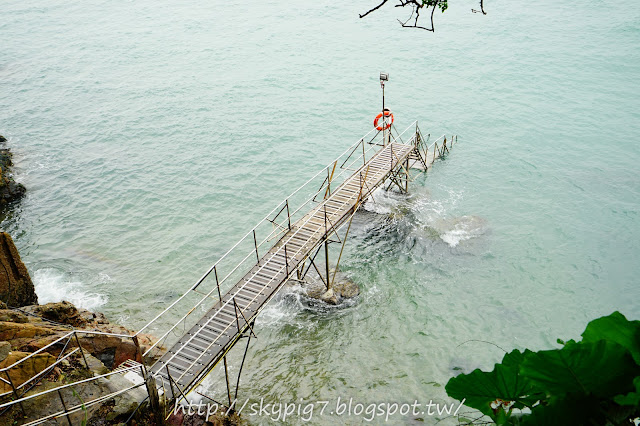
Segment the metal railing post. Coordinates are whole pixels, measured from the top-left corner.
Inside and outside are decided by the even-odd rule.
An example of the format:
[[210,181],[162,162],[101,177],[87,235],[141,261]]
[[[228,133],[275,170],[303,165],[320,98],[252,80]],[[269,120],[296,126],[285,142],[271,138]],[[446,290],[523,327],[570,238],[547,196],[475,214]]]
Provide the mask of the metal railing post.
[[260,259],[258,252],[258,248],[256,235],[255,228],[254,228],[253,232],[254,244],[257,261],[258,266],[259,265]]
[[220,302],[222,298],[221,295],[220,286],[217,271],[217,266],[214,266],[214,275],[216,280],[217,290],[219,297]]
[[79,348],[83,359],[86,367],[88,369],[90,369],[89,365],[86,358],[83,350],[79,341],[79,339],[77,334],[74,330],[74,334],[76,342]]
[[58,389],[58,392],[57,392],[60,398],[63,408],[65,412],[65,415],[70,426],[74,426],[73,425],[69,416],[67,408],[63,398],[62,394]]
[[285,262],[286,268],[286,275],[288,278],[289,274],[288,260],[287,247],[285,242],[284,247]]
[[289,208],[288,199],[286,201],[286,205],[288,221],[288,229],[291,230],[291,221],[290,212]]
[[21,401],[20,402],[20,397],[17,392],[17,390],[9,374],[8,370],[6,370],[5,373],[7,377],[12,390],[15,397],[18,401],[24,416],[28,415],[27,414]]

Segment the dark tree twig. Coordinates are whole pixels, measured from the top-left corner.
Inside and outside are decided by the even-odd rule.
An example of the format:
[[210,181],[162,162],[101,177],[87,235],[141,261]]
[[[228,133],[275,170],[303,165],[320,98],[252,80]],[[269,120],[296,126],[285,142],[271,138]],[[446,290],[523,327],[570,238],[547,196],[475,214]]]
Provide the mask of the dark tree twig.
[[484,11],[483,4],[483,0],[480,0],[480,10],[472,9],[472,12],[475,13],[482,13],[484,15],[488,14]]
[[389,0],[382,0],[382,2],[375,7],[371,9],[365,13],[364,14],[360,14],[359,17],[362,18],[366,16],[383,6]]

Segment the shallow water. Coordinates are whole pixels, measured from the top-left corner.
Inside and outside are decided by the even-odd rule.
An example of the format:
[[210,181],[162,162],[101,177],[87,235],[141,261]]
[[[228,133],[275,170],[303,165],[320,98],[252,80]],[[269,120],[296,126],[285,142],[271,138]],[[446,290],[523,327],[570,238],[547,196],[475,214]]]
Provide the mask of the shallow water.
[[[417,119],[424,134],[459,134],[459,143],[448,157],[412,183],[410,196],[379,192],[356,217],[341,268],[362,290],[355,304],[338,309],[313,308],[293,294],[274,301],[258,319],[259,338],[251,343],[239,397],[273,402],[352,399],[358,403],[449,401],[442,386],[461,369],[486,368],[501,358],[501,348],[552,348],[557,338],[576,338],[590,319],[618,310],[631,318],[640,319],[637,279],[640,268],[640,178],[636,168],[640,157],[640,84],[640,11],[631,4],[542,1],[536,8],[499,0],[487,3],[488,16],[472,14],[463,3],[436,17],[437,33],[399,29],[394,8],[358,20],[372,2],[300,4],[271,0],[250,6],[239,2],[158,3],[141,0],[116,3],[95,0],[81,3],[5,1],[0,26],[0,131],[15,154],[16,178],[28,187],[28,196],[1,225],[12,234],[32,275],[41,302],[67,299],[137,328],[188,287],[241,236],[283,198],[367,131],[380,105],[379,70],[390,72],[385,98],[401,129]],[[222,399],[224,385],[218,372],[205,382],[207,392]],[[331,423],[335,418],[315,414],[314,423]],[[242,351],[236,348],[232,369],[236,373]],[[359,423],[359,417],[342,417],[343,422]]]

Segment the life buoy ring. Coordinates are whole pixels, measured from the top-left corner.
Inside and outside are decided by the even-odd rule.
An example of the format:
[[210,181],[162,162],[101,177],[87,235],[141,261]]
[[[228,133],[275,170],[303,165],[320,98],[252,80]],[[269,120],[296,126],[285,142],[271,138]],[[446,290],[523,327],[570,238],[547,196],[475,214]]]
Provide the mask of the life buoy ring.
[[[374,120],[373,124],[376,129],[376,130],[380,131],[385,130],[390,128],[394,121],[394,117],[392,112],[386,109],[384,111],[384,115],[385,119],[383,119],[381,125],[378,125],[379,121],[383,116],[382,112],[377,115]],[[390,117],[390,120],[387,120],[387,117]],[[387,124],[383,126],[384,122],[385,123]]]

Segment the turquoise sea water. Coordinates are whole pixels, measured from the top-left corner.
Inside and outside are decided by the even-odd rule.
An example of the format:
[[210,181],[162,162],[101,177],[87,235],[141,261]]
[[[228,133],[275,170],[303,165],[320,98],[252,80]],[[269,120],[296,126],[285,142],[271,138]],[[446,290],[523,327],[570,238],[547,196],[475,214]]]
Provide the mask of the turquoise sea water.
[[[638,276],[640,269],[640,83],[640,10],[631,2],[540,1],[535,7],[503,0],[487,1],[487,17],[469,12],[475,2],[457,2],[444,14],[436,14],[436,33],[400,28],[395,19],[405,15],[391,6],[360,21],[357,16],[376,2],[217,2],[85,1],[3,1],[0,35],[0,128],[14,154],[17,180],[25,183],[29,194],[1,225],[13,236],[34,279],[41,303],[64,299],[101,312],[133,328],[139,327],[190,286],[218,257],[290,192],[368,131],[380,105],[379,71],[390,72],[386,99],[401,129],[417,119],[424,133],[459,135],[459,143],[448,157],[412,184],[410,197],[379,193],[379,202],[357,215],[341,269],[362,288],[356,303],[341,309],[310,308],[293,295],[273,301],[257,322],[259,338],[251,343],[239,397],[275,402],[349,399],[360,403],[449,401],[442,386],[461,369],[489,368],[503,356],[497,347],[543,349],[555,347],[555,339],[577,338],[589,320],[616,310],[640,320]],[[222,399],[224,386],[217,372],[204,384],[207,392]],[[437,422],[435,416],[396,416],[393,421]],[[314,423],[333,423],[336,417],[315,416]],[[237,348],[232,365],[236,373],[242,351]],[[359,423],[358,417],[342,417],[342,422]]]

